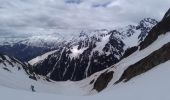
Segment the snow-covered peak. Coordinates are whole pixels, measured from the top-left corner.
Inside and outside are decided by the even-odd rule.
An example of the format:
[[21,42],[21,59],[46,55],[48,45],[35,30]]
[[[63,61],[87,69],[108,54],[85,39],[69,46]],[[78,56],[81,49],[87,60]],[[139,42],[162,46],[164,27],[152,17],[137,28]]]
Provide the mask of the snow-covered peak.
[[159,22],[154,19],[150,18],[144,18],[144,19],[140,21],[139,25],[141,26],[139,27],[152,27],[158,23]]
[[134,26],[136,25],[130,25],[123,27],[118,28],[110,32],[110,34],[114,34],[114,36],[120,39],[124,42],[125,46],[125,48],[123,49],[125,49],[139,45],[139,43],[143,41],[148,34],[149,31],[158,23],[155,19],[149,18],[144,18],[144,19],[140,21],[138,25]]
[[108,34],[109,30],[103,29],[101,30],[90,30],[82,31],[79,35],[79,41],[83,40],[84,42],[84,40],[93,39],[100,40],[101,38],[102,37]]
[[81,32],[80,33],[79,37],[85,36],[89,36],[90,37],[96,35],[104,35],[108,33],[110,31],[106,29],[102,29],[100,30],[85,30]]

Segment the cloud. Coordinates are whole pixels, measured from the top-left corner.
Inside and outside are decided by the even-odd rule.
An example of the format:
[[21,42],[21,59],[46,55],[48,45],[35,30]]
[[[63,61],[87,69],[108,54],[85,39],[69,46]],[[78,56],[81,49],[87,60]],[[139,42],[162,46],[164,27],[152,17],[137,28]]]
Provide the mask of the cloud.
[[75,4],[79,4],[84,0],[65,0],[66,3]]
[[7,33],[47,33],[51,32],[64,33],[70,34],[73,33],[77,33],[82,30],[101,29],[112,29],[113,27],[125,25],[130,24],[136,24],[142,19],[146,17],[156,18],[154,19],[160,20],[169,7],[170,3],[170,0],[163,0],[165,1],[159,0],[122,0],[0,0],[0,34]]

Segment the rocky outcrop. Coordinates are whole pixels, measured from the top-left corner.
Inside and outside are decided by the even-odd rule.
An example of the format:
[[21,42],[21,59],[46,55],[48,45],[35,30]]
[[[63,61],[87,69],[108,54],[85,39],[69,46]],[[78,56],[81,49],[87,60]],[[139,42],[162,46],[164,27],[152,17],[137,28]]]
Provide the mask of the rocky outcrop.
[[116,83],[118,83],[122,81],[126,81],[125,82],[136,76],[146,72],[147,71],[148,71],[156,66],[161,64],[162,63],[166,62],[166,61],[170,60],[170,42],[166,44],[163,47],[158,50],[155,51],[151,54],[145,58],[138,62],[133,65],[130,66],[126,69],[121,77]]
[[155,26],[152,28],[148,35],[144,40],[144,41],[140,43],[140,50],[144,49],[145,48],[155,41],[158,37],[159,36],[162,34],[164,34],[169,31],[170,31],[170,18],[169,13],[170,15],[170,10],[168,10],[168,11],[165,15],[161,22],[160,22]]
[[138,46],[133,47],[129,48],[125,51],[125,52],[123,56],[120,58],[122,59],[127,57],[133,53],[138,50]]
[[110,72],[105,72],[100,75],[97,79],[94,84],[94,88],[93,89],[97,90],[99,92],[103,90],[103,89],[107,87],[108,83],[110,82],[113,77],[114,72],[112,71]]

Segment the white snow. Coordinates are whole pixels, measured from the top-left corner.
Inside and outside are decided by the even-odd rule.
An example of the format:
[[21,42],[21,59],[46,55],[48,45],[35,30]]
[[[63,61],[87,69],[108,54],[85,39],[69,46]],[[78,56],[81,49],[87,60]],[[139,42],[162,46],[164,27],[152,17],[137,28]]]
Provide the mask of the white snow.
[[79,55],[83,53],[85,49],[86,50],[88,48],[84,48],[78,49],[78,46],[75,46],[70,49],[72,53],[70,54],[70,58],[75,58],[79,57]]
[[[139,41],[138,37],[141,33],[141,30],[137,30],[136,28],[131,28],[134,26],[127,26],[125,27],[116,29],[118,30],[118,32],[122,33],[120,34],[115,34],[115,36],[123,41],[125,45],[125,49],[136,46],[140,43],[138,43]],[[129,31],[130,28],[132,31],[132,32]],[[127,34],[127,32],[130,32],[130,33]]]
[[[1,62],[0,65],[0,86],[2,86],[15,89],[29,91],[31,92],[31,86],[32,84],[35,88],[36,93],[37,92],[44,93],[63,94],[68,95],[83,95],[86,93],[79,87],[82,86],[77,83],[69,81],[65,82],[56,82],[52,81],[52,82],[45,81],[43,77],[39,76],[36,76],[41,78],[36,81],[31,79],[26,74],[19,63],[14,65],[16,67],[12,67],[8,62],[5,62],[6,66],[4,66]],[[9,69],[10,71],[10,72],[6,70],[3,69],[4,67]],[[22,68],[21,69],[22,70],[18,70],[17,66],[18,67]]]
[[93,52],[97,51],[101,54],[104,52],[102,51],[105,46],[109,41],[109,39],[110,35],[105,35],[107,36],[102,37],[101,41],[96,43],[96,46],[93,50]]
[[33,65],[45,59],[50,55],[56,52],[58,50],[54,50],[49,52],[48,52],[44,54],[33,59],[28,62],[30,65]]
[[170,61],[168,61],[154,68],[148,72],[145,73],[134,78],[128,82],[126,83],[121,83],[117,85],[116,85],[108,90],[108,88],[99,95],[107,95],[107,98],[115,98],[118,100],[125,100],[123,99],[130,100],[169,100],[170,98],[170,94],[169,96],[170,90],[170,79],[168,78],[170,70],[169,64],[170,66]]
[[136,46],[139,44],[139,40],[138,37],[141,33],[141,31],[139,30],[134,30],[135,32],[132,36],[122,39],[122,40],[125,44],[126,48],[128,48]]
[[[1,99],[6,100],[20,100],[22,97],[22,100],[51,100],[55,99],[60,100],[105,100],[106,98],[109,100],[114,100],[112,99],[119,100],[163,100],[169,100],[170,98],[170,94],[169,96],[170,90],[170,79],[168,78],[170,70],[169,64],[170,66],[170,61],[167,61],[167,62],[160,65],[146,73],[137,77],[130,81],[126,83],[121,83],[116,86],[112,87],[111,89],[106,91],[106,90],[98,94],[90,96],[70,96],[55,94],[31,92],[24,91],[13,89],[8,88],[6,87],[0,86],[0,93]],[[68,88],[73,88],[69,90],[75,89],[70,85],[69,84]],[[76,91],[71,91],[74,92]]]
[[167,33],[164,35],[159,36],[158,39],[149,46],[143,50],[141,51],[139,51],[139,50],[134,53],[128,57],[122,60],[118,63],[117,62],[116,66],[120,66],[120,64],[126,66],[124,65],[128,66],[134,64],[134,63],[139,61],[140,60],[144,58],[156,50],[160,49],[163,45],[168,43],[169,41],[170,43],[170,32],[168,33]]

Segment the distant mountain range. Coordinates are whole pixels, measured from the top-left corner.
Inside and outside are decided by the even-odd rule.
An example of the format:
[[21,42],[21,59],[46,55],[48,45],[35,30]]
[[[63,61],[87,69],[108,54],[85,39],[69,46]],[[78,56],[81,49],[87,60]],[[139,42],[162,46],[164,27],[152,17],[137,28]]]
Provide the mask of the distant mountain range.
[[45,53],[53,50],[58,48],[63,42],[64,44],[64,39],[60,34],[56,34],[57,33],[53,34],[46,34],[28,35],[24,36],[20,35],[15,36],[15,35],[4,36],[0,36],[0,52],[7,55],[12,56],[22,61],[24,61],[26,62],[32,59]]

